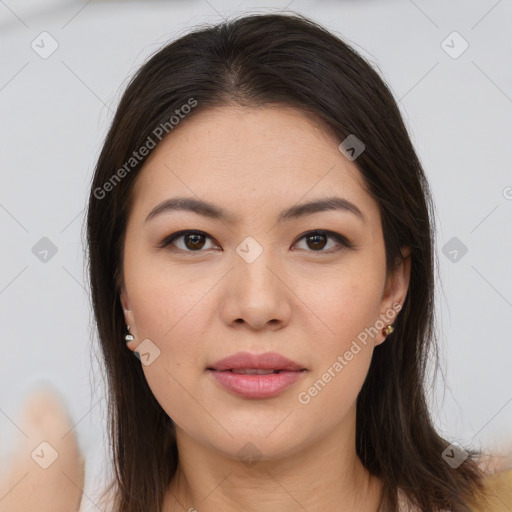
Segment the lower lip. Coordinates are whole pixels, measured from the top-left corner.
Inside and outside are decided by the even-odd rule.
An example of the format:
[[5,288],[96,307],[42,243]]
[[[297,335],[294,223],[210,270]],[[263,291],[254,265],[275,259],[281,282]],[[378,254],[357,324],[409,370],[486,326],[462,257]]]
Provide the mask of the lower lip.
[[247,398],[272,398],[291,386],[301,378],[305,371],[283,371],[276,373],[263,375],[253,374],[239,374],[228,371],[220,371],[208,370],[215,380],[228,390],[240,396]]

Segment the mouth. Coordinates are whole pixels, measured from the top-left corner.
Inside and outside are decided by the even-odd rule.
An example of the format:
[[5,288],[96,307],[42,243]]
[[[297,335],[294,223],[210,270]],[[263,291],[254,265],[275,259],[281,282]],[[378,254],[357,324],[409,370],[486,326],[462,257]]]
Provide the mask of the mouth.
[[245,355],[236,355],[221,361],[213,366],[209,366],[206,370],[216,385],[219,385],[221,389],[239,398],[250,399],[267,399],[275,397],[298,382],[307,373],[307,369],[290,360],[274,354],[265,354],[258,356]]
[[291,372],[289,371],[298,372],[304,372],[308,370],[304,369],[296,370],[278,369],[274,369],[252,368],[243,368],[222,370],[218,370],[214,368],[207,368],[207,370],[217,372],[229,372],[237,374],[248,375],[261,375],[278,374],[284,372]]
[[231,371],[235,373],[256,374],[267,374],[286,371],[298,371],[307,370],[304,366],[280,354],[272,352],[257,354],[246,352],[238,352],[222,359],[211,365],[206,368],[207,370],[218,371]]
[[232,395],[246,399],[267,399],[275,397],[298,382],[307,372],[307,370],[283,370],[261,369],[250,368],[244,369],[239,369],[217,370],[209,368],[207,371],[216,385],[220,385],[220,389],[227,391]]
[[240,352],[221,360],[205,369],[211,378],[222,389],[233,395],[247,399],[265,399],[275,397],[299,381],[308,371],[305,367],[279,354],[273,353],[253,354],[246,352]]

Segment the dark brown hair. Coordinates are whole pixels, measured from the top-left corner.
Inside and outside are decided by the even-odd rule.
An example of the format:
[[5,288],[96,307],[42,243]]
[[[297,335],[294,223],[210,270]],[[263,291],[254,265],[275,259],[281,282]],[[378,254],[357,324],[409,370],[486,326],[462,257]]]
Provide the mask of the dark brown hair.
[[163,495],[176,470],[178,459],[173,423],[152,394],[138,361],[124,345],[125,324],[119,296],[122,273],[123,241],[134,181],[146,158],[137,151],[151,140],[159,143],[162,128],[172,137],[172,116],[186,104],[196,104],[180,122],[210,107],[236,104],[247,107],[282,105],[298,108],[321,120],[326,129],[340,142],[353,133],[365,144],[365,150],[355,161],[368,190],[380,207],[388,273],[400,259],[400,247],[411,247],[411,273],[408,294],[390,339],[375,348],[368,375],[357,399],[356,451],[365,467],[384,481],[383,511],[396,511],[398,486],[425,512],[447,509],[455,512],[470,511],[470,500],[483,492],[483,473],[476,464],[479,452],[466,448],[469,456],[454,470],[441,456],[450,443],[436,432],[427,405],[426,365],[439,366],[434,317],[434,213],[428,184],[394,98],[377,72],[351,47],[319,25],[298,14],[257,14],[198,28],[161,48],[137,71],[123,94],[97,163],[89,198],[87,227],[92,298],[109,390],[109,424],[115,472],[113,486],[116,512],[161,512]]

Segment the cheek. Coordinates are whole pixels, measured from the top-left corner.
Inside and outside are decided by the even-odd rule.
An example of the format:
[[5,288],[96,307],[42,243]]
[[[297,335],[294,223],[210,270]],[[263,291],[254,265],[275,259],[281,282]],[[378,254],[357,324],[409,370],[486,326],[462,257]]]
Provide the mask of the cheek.
[[207,279],[199,279],[190,272],[183,272],[178,266],[163,265],[158,261],[143,254],[134,254],[127,262],[125,269],[125,278],[126,286],[129,292],[130,303],[139,339],[148,338],[163,344],[172,342],[175,333],[183,324],[194,325],[202,308],[201,299],[214,284]]
[[130,292],[130,300],[136,326],[137,341],[149,340],[157,347],[158,357],[150,366],[143,366],[147,381],[157,399],[168,413],[190,407],[190,402],[184,399],[185,390],[195,389],[198,373],[206,363],[206,344],[212,341],[211,327],[212,317],[216,311],[213,293],[209,293],[219,279],[212,276],[200,280],[190,272],[186,274],[175,268],[171,270],[160,265],[139,266],[133,273],[127,268],[127,287]]
[[337,334],[337,338],[343,341],[342,349],[353,340],[358,340],[362,342],[371,341],[369,332],[375,335],[375,331],[370,329],[375,323],[378,318],[378,313],[380,305],[380,298],[377,287],[373,284],[357,284],[344,292],[340,292],[329,311],[329,321],[333,324],[333,329]]
[[325,337],[321,346],[323,351],[332,355],[333,352],[345,351],[353,340],[361,334],[360,339],[364,339],[366,329],[374,325],[379,316],[379,312],[381,304],[381,289],[383,278],[379,271],[379,266],[369,261],[362,265],[353,265],[342,269],[331,275],[325,275],[320,279],[307,279],[301,293],[311,313],[307,316],[320,322]]
[[[324,417],[325,427],[332,426],[341,421],[355,402],[368,373],[371,362],[374,346],[371,334],[367,329],[375,323],[375,312],[378,306],[378,300],[363,288],[354,287],[351,294],[335,293],[330,297],[325,297],[326,301],[331,298],[330,305],[321,309],[323,315],[322,319],[329,327],[328,335],[319,337],[314,345],[315,362],[313,370],[308,379],[299,391],[298,399],[304,408],[304,414],[313,419],[317,414]],[[328,418],[324,411],[330,411]]]
[[[365,267],[374,270],[352,269],[341,272],[325,281],[321,293],[308,293],[308,307],[319,316],[310,315],[311,323],[307,328],[310,333],[314,332],[313,325],[320,325],[322,334],[314,341],[315,367],[303,391],[304,403],[309,400],[316,403],[313,408],[333,407],[341,417],[355,400],[364,382],[370,365],[374,347],[373,337],[381,330],[374,327],[379,317],[381,276],[376,265]],[[318,318],[323,322],[318,324]],[[316,336],[309,336],[310,340]]]
[[134,316],[137,328],[137,339],[140,341],[148,339],[158,347],[160,354],[160,362],[172,373],[186,372],[186,369],[201,362],[204,357],[204,342],[208,338],[205,326],[207,301],[201,301],[199,296],[192,292],[186,293],[173,283],[167,287],[163,286],[164,280],[163,276],[156,284],[146,281],[144,285],[144,290],[138,288],[138,294],[133,302]]
[[205,342],[208,338],[205,326],[207,301],[200,301],[201,295],[190,289],[186,292],[174,282],[160,272],[158,280],[147,279],[140,282],[134,304],[138,333],[141,340],[148,339],[157,347],[159,356],[150,365],[142,367],[148,384],[154,396],[164,410],[176,424],[188,431],[192,428],[191,419],[204,417],[204,411],[199,405],[208,402],[203,396],[197,381],[205,356]]

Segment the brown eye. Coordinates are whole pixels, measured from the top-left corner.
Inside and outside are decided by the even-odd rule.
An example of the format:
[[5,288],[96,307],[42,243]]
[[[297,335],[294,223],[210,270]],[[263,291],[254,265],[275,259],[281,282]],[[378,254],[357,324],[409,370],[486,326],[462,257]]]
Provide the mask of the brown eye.
[[309,247],[313,249],[323,249],[327,243],[327,238],[325,235],[321,234],[315,234],[313,235],[307,235],[306,238],[308,246]]
[[185,246],[190,249],[194,250],[197,249],[201,249],[204,245],[204,236],[200,234],[192,233],[183,236]]
[[[339,250],[341,246],[347,248],[352,248],[353,246],[345,237],[334,232],[323,230],[315,230],[302,235],[299,240],[306,240],[306,250],[309,249],[309,252],[323,252],[330,253]],[[335,240],[337,242],[333,245],[326,250],[323,250],[328,244],[329,239]]]
[[[176,248],[185,252],[206,252],[201,250],[206,246],[206,240],[212,240],[210,236],[200,231],[192,231],[183,231],[175,233],[164,239],[159,246],[162,247],[166,247],[173,244]],[[207,250],[213,247],[206,247]]]

